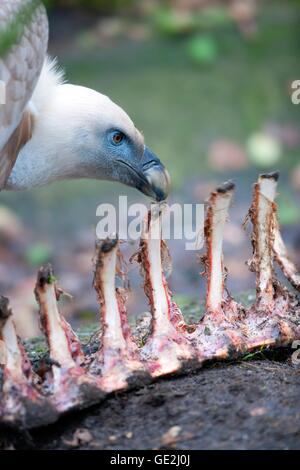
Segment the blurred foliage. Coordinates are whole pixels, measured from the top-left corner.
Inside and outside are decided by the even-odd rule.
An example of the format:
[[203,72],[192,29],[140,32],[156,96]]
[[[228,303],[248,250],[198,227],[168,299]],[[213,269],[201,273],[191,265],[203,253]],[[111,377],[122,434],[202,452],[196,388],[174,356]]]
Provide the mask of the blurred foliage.
[[225,6],[212,6],[204,8],[196,13],[192,11],[187,11],[183,13],[170,7],[164,7],[158,6],[153,12],[153,20],[156,27],[160,32],[168,36],[173,36],[184,35],[202,30],[209,30],[229,25],[233,22],[228,10]]
[[197,35],[192,38],[189,42],[187,46],[187,51],[190,58],[197,64],[209,64],[214,62],[218,57],[218,46],[216,41],[214,37],[210,35]]
[[[299,20],[296,2],[271,1],[271,5],[262,6],[259,12],[257,35],[249,40],[241,35],[235,26],[223,26],[206,31],[199,29],[190,34],[172,38],[152,35],[145,41],[119,40],[103,45],[102,35],[93,49],[83,49],[73,36],[70,43],[73,48],[63,48],[68,42],[68,35],[56,43],[53,50],[66,70],[68,79],[72,82],[94,88],[108,95],[125,109],[144,133],[147,143],[164,161],[172,175],[173,187],[181,188],[185,183],[201,179],[234,177],[234,173],[215,175],[209,161],[209,148],[216,139],[227,138],[246,150],[251,136],[264,132],[264,127],[269,121],[299,127],[299,107],[291,103],[289,85],[292,80],[300,76],[299,47]],[[1,194],[2,200],[22,214],[26,214],[36,227],[41,225],[45,234],[64,227],[70,234],[78,219],[78,212],[84,217],[81,223],[95,223],[95,208],[102,196],[130,190],[116,184],[93,181],[71,181],[57,184],[34,192]],[[254,158],[249,158],[249,171],[239,172],[238,177],[243,180],[246,193],[258,171],[271,169],[266,165],[266,148],[256,141],[254,148]],[[283,146],[276,168],[288,175],[299,161],[299,147]],[[295,220],[295,210],[287,200],[280,213],[281,220]],[[51,211],[56,211],[54,225]],[[55,39],[54,23],[52,30]],[[132,190],[135,198],[137,193]]]
[[135,3],[135,0],[44,0],[44,3],[48,9],[55,8],[67,8],[71,9],[78,8],[82,8],[93,11],[105,13],[111,13],[121,9],[125,9]]
[[190,33],[196,30],[197,26],[197,22],[194,16],[190,15],[181,15],[171,9],[157,8],[153,14],[153,18],[154,24],[159,32],[169,36],[175,36]]
[[293,194],[288,185],[285,185],[285,187],[282,185],[280,192],[280,197],[278,203],[278,215],[281,225],[291,225],[297,223],[299,223],[300,217],[299,209],[299,205],[297,199],[296,202]]
[[27,262],[30,266],[39,266],[49,261],[50,259],[52,254],[49,245],[48,245],[44,243],[36,243],[38,244],[34,244],[28,248],[25,252],[25,258]]

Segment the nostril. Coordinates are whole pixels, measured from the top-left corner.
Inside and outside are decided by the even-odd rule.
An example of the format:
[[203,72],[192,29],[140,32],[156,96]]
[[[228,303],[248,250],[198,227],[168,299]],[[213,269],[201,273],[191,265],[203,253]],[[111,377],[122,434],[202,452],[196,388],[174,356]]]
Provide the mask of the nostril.
[[143,171],[144,170],[147,170],[157,165],[157,161],[153,159],[153,160],[145,162],[142,166]]

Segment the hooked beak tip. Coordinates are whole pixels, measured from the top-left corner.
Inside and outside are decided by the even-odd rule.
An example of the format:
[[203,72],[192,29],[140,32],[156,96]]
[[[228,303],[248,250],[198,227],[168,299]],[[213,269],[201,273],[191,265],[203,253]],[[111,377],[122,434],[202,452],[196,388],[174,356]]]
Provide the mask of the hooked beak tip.
[[171,181],[169,173],[163,165],[160,163],[152,166],[143,173],[149,185],[149,188],[144,188],[145,190],[144,192],[148,195],[155,198],[158,203],[164,200],[168,197],[170,190],[170,185]]

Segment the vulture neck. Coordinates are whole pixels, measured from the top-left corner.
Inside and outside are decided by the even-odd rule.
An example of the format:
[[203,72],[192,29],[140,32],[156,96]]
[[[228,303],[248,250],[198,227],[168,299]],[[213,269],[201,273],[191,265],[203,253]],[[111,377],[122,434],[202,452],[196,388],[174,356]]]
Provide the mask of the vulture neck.
[[[11,162],[16,161],[4,189],[11,190],[22,190],[42,186],[57,180],[72,178],[89,177],[85,169],[84,160],[76,152],[76,135],[75,126],[72,120],[72,114],[67,112],[71,101],[76,101],[76,87],[71,85],[64,85],[62,73],[57,70],[55,62],[47,58],[45,62],[38,82],[32,97],[24,113],[20,124],[7,144]],[[67,102],[62,98],[67,94]],[[63,89],[69,89],[68,94]]]
[[55,126],[42,115],[34,118],[34,124],[32,138],[21,148],[14,166],[6,184],[5,189],[14,191],[25,190],[46,185],[60,180],[95,177],[95,172],[90,168],[88,163],[77,149],[76,141],[72,128],[57,118],[57,122]]

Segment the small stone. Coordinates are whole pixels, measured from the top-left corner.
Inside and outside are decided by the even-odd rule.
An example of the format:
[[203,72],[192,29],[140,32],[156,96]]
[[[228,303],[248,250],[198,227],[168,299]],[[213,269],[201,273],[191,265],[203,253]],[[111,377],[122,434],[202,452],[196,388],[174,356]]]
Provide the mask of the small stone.
[[71,447],[77,447],[82,444],[87,444],[93,440],[93,437],[89,430],[88,430],[84,428],[78,428],[74,433],[73,437],[71,440],[63,439],[64,444],[65,444]]
[[267,410],[265,407],[257,407],[250,410],[250,415],[254,417],[258,416],[262,416],[262,415],[266,414]]
[[181,431],[181,427],[179,426],[173,426],[162,436],[161,440],[164,445],[170,445],[176,443],[178,439],[178,437]]
[[82,428],[80,428],[76,430],[75,434],[77,438],[82,442],[80,443],[86,443],[90,442],[93,438],[93,437],[89,430]]

